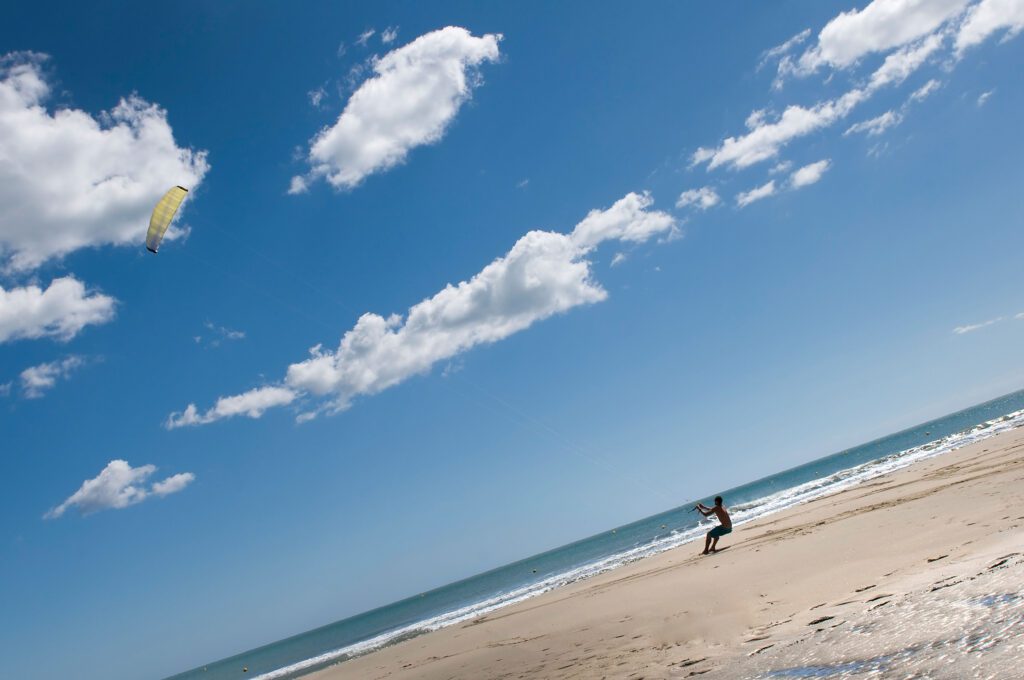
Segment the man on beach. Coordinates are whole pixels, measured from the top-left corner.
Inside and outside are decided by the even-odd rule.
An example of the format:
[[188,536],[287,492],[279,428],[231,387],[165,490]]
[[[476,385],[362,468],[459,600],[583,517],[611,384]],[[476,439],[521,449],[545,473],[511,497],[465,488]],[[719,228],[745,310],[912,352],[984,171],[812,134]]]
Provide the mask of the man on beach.
[[714,507],[708,507],[699,502],[695,507],[702,515],[706,517],[714,513],[721,524],[713,528],[707,534],[703,556],[715,552],[718,540],[722,536],[731,533],[732,529],[732,524],[731,519],[723,504],[723,500],[721,496],[716,496]]

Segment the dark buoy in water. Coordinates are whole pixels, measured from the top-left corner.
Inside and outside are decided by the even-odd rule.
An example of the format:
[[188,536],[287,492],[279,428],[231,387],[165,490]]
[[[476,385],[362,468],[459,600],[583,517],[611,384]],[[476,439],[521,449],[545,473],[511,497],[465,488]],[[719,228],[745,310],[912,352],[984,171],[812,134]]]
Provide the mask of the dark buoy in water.
[[247,673],[248,669],[247,667],[243,667],[242,671],[243,673]]

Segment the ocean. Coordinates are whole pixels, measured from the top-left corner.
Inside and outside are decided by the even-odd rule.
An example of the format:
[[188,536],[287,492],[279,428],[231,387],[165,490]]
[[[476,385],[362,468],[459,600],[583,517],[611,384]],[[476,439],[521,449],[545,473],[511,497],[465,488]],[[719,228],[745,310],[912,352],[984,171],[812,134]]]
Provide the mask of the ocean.
[[[714,524],[692,512],[690,503],[584,539],[313,630],[172,676],[172,680],[221,680],[241,678],[263,680],[296,678],[315,670],[433,630],[452,625],[698,539]],[[726,498],[735,526],[844,489],[1012,428],[1024,426],[1024,391],[1019,391],[738,487],[710,493],[705,503],[719,493]]]

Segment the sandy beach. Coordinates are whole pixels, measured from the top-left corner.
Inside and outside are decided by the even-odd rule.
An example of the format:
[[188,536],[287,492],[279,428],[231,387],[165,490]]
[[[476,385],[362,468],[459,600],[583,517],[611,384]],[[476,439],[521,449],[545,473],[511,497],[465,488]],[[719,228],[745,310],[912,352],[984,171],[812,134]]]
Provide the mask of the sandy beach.
[[307,677],[325,680],[384,678],[643,678],[811,677],[842,677],[868,669],[905,678],[910,670],[924,677],[1018,677],[1013,665],[1022,654],[1024,556],[1024,430],[1016,429],[922,462],[897,472],[741,526],[721,541],[719,554],[699,556],[704,541],[695,542],[452,627],[441,629],[322,670]]

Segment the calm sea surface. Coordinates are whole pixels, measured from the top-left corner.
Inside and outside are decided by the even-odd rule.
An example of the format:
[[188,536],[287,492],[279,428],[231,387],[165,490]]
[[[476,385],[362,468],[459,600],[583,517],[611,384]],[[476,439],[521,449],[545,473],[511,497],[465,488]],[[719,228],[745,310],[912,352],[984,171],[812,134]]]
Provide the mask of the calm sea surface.
[[[706,519],[702,525],[688,504],[431,591],[173,676],[174,680],[201,680],[294,678],[317,669],[420,634],[466,620],[553,589],[675,547],[702,536],[710,525]],[[981,404],[889,436],[723,492],[737,525],[870,479],[1014,427],[1024,426],[1024,390]]]

